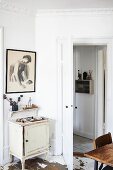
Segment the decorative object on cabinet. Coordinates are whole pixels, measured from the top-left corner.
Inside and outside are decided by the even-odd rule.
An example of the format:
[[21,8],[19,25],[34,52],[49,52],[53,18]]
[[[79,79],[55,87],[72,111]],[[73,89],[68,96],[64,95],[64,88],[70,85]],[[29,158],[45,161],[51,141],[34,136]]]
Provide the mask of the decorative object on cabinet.
[[75,92],[78,93],[82,93],[93,94],[94,92],[94,81],[92,80],[75,80]]
[[[42,154],[46,154],[47,155],[49,151],[49,122],[47,118],[41,117],[37,117],[30,116],[32,117],[26,117],[20,118],[19,115],[17,115],[15,120],[14,116],[11,117],[9,121],[9,147],[11,159],[12,162],[12,157],[14,156],[20,159],[22,164],[22,170],[24,170],[25,166],[25,160],[31,158],[35,157]],[[14,139],[18,139],[15,143]],[[32,113],[32,109],[31,108],[30,113]],[[19,111],[18,114],[21,114]]]
[[81,75],[80,70],[78,70],[78,80],[81,80],[82,78],[82,73]]
[[19,50],[11,49],[7,49],[6,52],[6,93],[19,93],[35,92],[35,88],[36,74],[36,52],[31,51]]
[[90,70],[89,71],[87,76],[87,80],[92,80],[92,72],[94,71]]
[[22,100],[20,99],[24,96],[22,95],[20,95],[17,100],[18,101],[14,101],[12,98],[8,98],[4,93],[3,98],[6,99],[9,103],[10,101],[10,106],[12,106],[12,111],[18,111],[18,103]]
[[23,107],[24,110],[36,108],[39,108],[37,105],[33,104],[31,106],[25,105],[27,106]]
[[84,72],[83,75],[83,80],[86,80],[87,78],[87,72]]

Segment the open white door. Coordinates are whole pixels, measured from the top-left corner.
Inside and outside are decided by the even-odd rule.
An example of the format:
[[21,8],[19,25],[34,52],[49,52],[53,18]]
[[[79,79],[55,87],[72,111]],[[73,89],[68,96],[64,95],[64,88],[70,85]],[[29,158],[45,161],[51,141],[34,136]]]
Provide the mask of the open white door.
[[63,91],[63,155],[68,168],[68,170],[73,170],[73,105],[72,107],[73,100],[73,69],[73,61],[71,61],[70,49],[69,45],[70,45],[68,41],[66,40],[62,42],[62,59],[63,63],[62,68],[63,72],[62,70],[63,76],[62,75]]
[[98,119],[97,117],[98,121],[98,132],[97,136],[103,135],[104,133],[104,129],[105,113],[105,67],[104,69],[105,65],[105,60],[106,58],[104,48],[100,47],[98,47],[98,51],[97,62],[98,63],[97,66],[97,103],[98,103],[97,107]]

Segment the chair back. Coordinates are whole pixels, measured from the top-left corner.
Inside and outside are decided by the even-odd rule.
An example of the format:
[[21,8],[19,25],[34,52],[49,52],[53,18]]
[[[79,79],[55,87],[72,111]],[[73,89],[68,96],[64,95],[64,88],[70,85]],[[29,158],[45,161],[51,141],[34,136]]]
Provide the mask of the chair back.
[[109,133],[98,137],[98,138],[95,139],[93,143],[94,143],[94,149],[104,146],[104,145],[112,143],[112,137],[110,131]]

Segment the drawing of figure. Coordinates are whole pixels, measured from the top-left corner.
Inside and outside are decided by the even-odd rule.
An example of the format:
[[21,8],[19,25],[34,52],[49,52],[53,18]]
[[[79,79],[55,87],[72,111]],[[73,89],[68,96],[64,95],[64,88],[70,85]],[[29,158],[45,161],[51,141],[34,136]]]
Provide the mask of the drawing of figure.
[[19,60],[14,64],[10,65],[9,74],[9,81],[12,82],[18,82],[19,84],[19,85],[23,86],[24,89],[26,86],[25,84],[31,84],[33,83],[32,80],[29,80],[29,67],[28,63],[32,62],[31,61],[31,57],[30,55],[26,55],[24,56],[23,57],[23,58]]

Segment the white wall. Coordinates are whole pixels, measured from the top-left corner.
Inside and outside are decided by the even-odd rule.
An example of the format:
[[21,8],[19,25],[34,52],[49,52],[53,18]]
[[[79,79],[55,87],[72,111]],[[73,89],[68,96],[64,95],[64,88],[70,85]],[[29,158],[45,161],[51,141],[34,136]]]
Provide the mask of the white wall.
[[[77,109],[74,109],[73,122],[74,133],[79,135],[93,139],[95,136],[95,98],[95,87],[94,90],[94,94],[77,93],[76,94],[74,89],[74,93],[75,101],[74,106],[77,106]],[[78,71],[79,69],[83,76],[83,72],[89,72],[89,70],[92,70],[92,78],[94,81],[93,87],[95,85],[95,81],[96,81],[95,77],[96,73],[96,55],[97,51],[95,46],[74,46],[74,56],[76,60],[76,64],[74,68],[74,72],[76,72],[76,76],[74,80],[76,79],[77,81],[78,77]]]
[[[112,21],[113,19],[113,15],[104,11],[99,11],[91,12],[89,9],[89,12],[87,12],[81,11],[80,13],[75,11],[76,12],[62,12],[60,13],[56,11],[57,12],[46,12],[38,15],[36,22],[36,45],[38,56],[38,65],[37,78],[39,90],[38,97],[38,103],[44,107],[40,110],[40,113],[44,113],[46,110],[47,116],[48,116],[55,120],[57,120],[57,70],[57,40],[58,38],[62,38],[66,40],[68,44],[73,37],[76,41],[76,38],[85,38],[85,37],[89,38],[108,37],[112,37],[113,35],[113,25]],[[58,136],[56,134],[57,128],[55,132],[53,130],[53,137],[56,142],[60,140]],[[59,133],[61,134],[60,131],[59,129]],[[60,128],[61,124],[59,124]]]
[[[37,16],[36,21],[34,17],[28,16],[20,14],[5,12],[0,11],[0,25],[4,27],[4,65],[5,63],[5,52],[6,48],[10,48],[30,50],[35,50],[36,48],[37,54],[37,85],[36,89],[37,93],[24,94],[24,102],[29,99],[27,98],[32,95],[33,101],[40,106],[39,114],[51,118],[52,123],[51,124],[51,137],[52,137],[51,141],[54,152],[58,154],[56,146],[59,142],[61,137],[61,129],[60,129],[62,121],[58,124],[59,128],[58,132],[56,128],[56,123],[58,123],[57,106],[57,63],[57,42],[58,38],[64,38],[68,43],[72,37],[76,38],[95,37],[93,38],[100,37],[109,37],[113,36],[113,23],[112,25],[113,16],[109,12],[100,10],[100,12],[96,11],[96,12],[91,13],[91,11],[87,12],[72,12],[61,12],[60,14],[56,12],[52,12],[48,13],[45,12]],[[4,111],[4,149],[5,155],[4,153],[5,163],[8,159],[8,126],[7,119],[8,121],[9,104],[5,100]],[[8,95],[14,98],[19,95]],[[55,134],[60,134],[59,137]],[[108,122],[112,125],[111,121]]]
[[111,7],[109,8],[113,7],[113,1],[111,0],[99,0],[101,1],[95,0],[84,0],[86,1],[80,0],[61,0],[63,1],[57,0],[53,0],[55,1],[49,0],[44,1],[46,0],[34,0],[34,5],[38,4],[37,5],[37,8],[40,9],[70,9],[85,8],[106,8]]
[[[35,51],[35,17],[27,16],[22,14],[7,12],[0,11],[0,26],[3,26],[4,28],[4,68],[4,84],[1,85],[4,86],[4,94],[5,92],[5,82],[6,64],[6,50],[7,48],[18,49],[28,50]],[[5,163],[8,161],[9,157],[8,152],[9,148],[8,137],[8,117],[9,109],[10,107],[8,102],[6,101],[4,101],[4,112],[1,110],[1,113],[3,113],[4,119],[4,149],[3,147],[4,153],[4,160],[0,163]],[[23,103],[25,103],[28,101],[28,97],[32,96],[32,100],[35,104],[35,98],[37,97],[36,93],[27,93],[22,95],[24,95],[24,96],[22,100]],[[11,97],[14,99],[15,99],[21,94],[9,94],[7,95]],[[2,129],[0,129],[0,134],[2,134]]]
[[0,8],[7,9],[5,10],[21,11],[25,13],[28,12],[26,13],[36,14],[37,10],[42,9],[61,9],[59,10],[66,9],[70,9],[93,8],[112,8],[113,6],[113,1],[111,0],[84,0],[86,1],[80,0],[61,0],[63,1],[57,0],[39,0],[21,0],[17,1],[11,0],[0,0]]
[[[3,83],[0,83],[0,107],[1,111],[0,118],[0,165],[2,163],[3,157],[3,90],[4,86],[3,88]],[[4,28],[0,27],[0,60],[1,58],[0,67],[0,74],[1,72],[0,78],[0,82],[3,82],[3,29]]]

